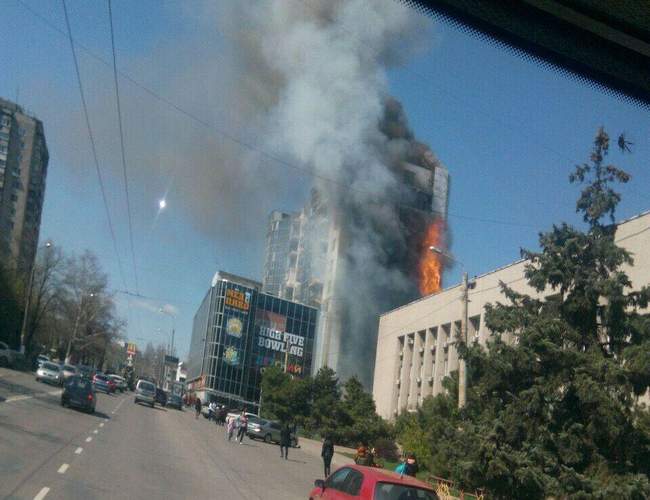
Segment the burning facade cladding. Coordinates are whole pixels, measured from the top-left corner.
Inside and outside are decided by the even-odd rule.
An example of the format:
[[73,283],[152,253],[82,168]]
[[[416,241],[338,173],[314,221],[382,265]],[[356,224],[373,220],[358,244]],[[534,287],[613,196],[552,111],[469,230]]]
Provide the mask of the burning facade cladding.
[[264,275],[264,291],[291,300],[297,300],[321,309],[314,359],[314,370],[324,365],[333,368],[343,380],[355,374],[367,388],[371,387],[377,336],[377,323],[380,314],[423,295],[434,293],[441,289],[444,262],[429,250],[429,246],[446,247],[446,223],[449,187],[449,173],[426,145],[415,140],[407,125],[401,105],[395,99],[387,99],[384,108],[384,116],[378,128],[386,139],[379,154],[392,178],[390,191],[360,202],[354,199],[354,194],[333,184],[321,183],[312,189],[310,200],[300,212],[288,214],[276,211],[271,213],[267,227]]
[[312,356],[317,317],[317,312],[315,308],[260,292],[261,283],[220,271],[215,275],[213,282],[195,316],[188,365],[188,388],[205,402],[213,400],[233,407],[246,406],[250,412],[257,408],[260,396],[261,373],[265,367],[276,365],[283,367],[297,377],[311,374]]

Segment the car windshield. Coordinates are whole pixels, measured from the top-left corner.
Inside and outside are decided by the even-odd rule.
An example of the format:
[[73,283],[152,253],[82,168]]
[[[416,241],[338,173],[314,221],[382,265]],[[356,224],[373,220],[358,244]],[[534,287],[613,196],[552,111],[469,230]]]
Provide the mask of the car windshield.
[[138,385],[138,389],[143,391],[146,392],[154,392],[157,390],[156,389],[154,385],[148,382],[143,382],[141,381]]
[[65,371],[72,371],[72,372],[76,371],[76,368],[73,366],[69,365],[65,365],[64,368]]
[[59,365],[55,365],[57,364],[47,362],[43,364],[43,368],[48,370],[57,372],[61,370],[60,369]]
[[108,377],[104,376],[106,375],[101,375],[97,374],[96,376],[95,374],[95,379],[101,381],[105,382],[108,381]]
[[376,484],[373,500],[435,500],[439,497],[434,492],[412,486],[385,482],[380,482]]

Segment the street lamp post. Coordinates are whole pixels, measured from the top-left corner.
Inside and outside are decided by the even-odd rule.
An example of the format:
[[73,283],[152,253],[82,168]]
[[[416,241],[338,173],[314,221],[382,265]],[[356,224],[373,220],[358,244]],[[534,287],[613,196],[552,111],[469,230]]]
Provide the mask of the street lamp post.
[[[468,280],[468,275],[463,264],[445,251],[435,246],[429,246],[431,252],[438,254],[461,265],[463,270],[461,286],[461,303],[462,307],[461,316],[460,341],[466,346],[468,341],[467,335],[468,331],[468,315],[469,289],[474,287],[475,283],[470,284]],[[466,404],[467,370],[466,361],[459,357],[459,378],[458,401],[458,408],[462,409]]]
[[160,307],[159,312],[168,316],[169,316],[172,322],[171,338],[171,342],[169,352],[169,354],[173,356],[174,348],[175,325],[175,315],[167,311]]
[[[33,286],[33,282],[36,265],[36,260],[35,258],[31,268],[26,297],[25,298],[25,305],[21,330],[20,339],[20,351],[23,355],[27,349],[25,344],[28,320],[29,314],[29,310],[31,303],[31,298]],[[53,245],[49,241],[45,243],[45,248],[49,249]]]

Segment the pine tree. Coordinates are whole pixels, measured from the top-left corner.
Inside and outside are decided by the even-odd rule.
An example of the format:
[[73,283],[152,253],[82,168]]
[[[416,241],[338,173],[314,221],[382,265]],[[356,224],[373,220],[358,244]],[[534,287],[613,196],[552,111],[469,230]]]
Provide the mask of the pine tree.
[[[540,235],[540,251],[521,251],[528,263],[524,272],[529,284],[546,298],[540,299],[519,293],[502,284],[505,302],[486,307],[486,325],[496,336],[486,352],[476,345],[460,352],[468,360],[470,385],[467,408],[458,414],[439,416],[459,423],[445,434],[431,436],[433,450],[448,449],[447,472],[464,487],[486,487],[492,498],[649,498],[650,442],[648,411],[638,404],[638,396],[647,392],[650,385],[650,315],[646,314],[650,292],[645,283],[631,283],[622,266],[633,264],[633,255],[615,244],[615,210],[621,198],[614,185],[629,182],[628,173],[606,162],[609,152],[609,137],[602,128],[596,136],[590,161],[576,167],[569,181],[584,184],[575,208],[586,224],[585,231],[563,223]],[[507,344],[500,338],[506,333],[515,335],[515,344]],[[429,418],[438,418],[434,406]]]

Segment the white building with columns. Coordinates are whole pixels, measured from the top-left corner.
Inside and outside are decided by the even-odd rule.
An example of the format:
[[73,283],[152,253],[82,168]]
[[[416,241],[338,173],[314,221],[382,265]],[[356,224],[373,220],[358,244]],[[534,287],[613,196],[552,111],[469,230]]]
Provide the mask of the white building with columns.
[[[442,380],[458,367],[458,356],[454,340],[460,330],[462,305],[460,285],[455,285],[435,294],[427,296],[388,312],[380,316],[374,374],[373,393],[378,413],[385,418],[392,418],[402,411],[416,408],[428,396],[443,392]],[[525,261],[519,261],[474,278],[476,286],[469,291],[468,328],[468,339],[484,346],[491,335],[485,324],[484,315],[486,303],[506,302],[498,284],[503,281],[516,291],[535,296],[540,296],[527,283],[524,277]],[[631,253],[634,259],[634,266],[625,269],[635,289],[650,284],[650,210],[620,223],[617,229],[616,242]]]

